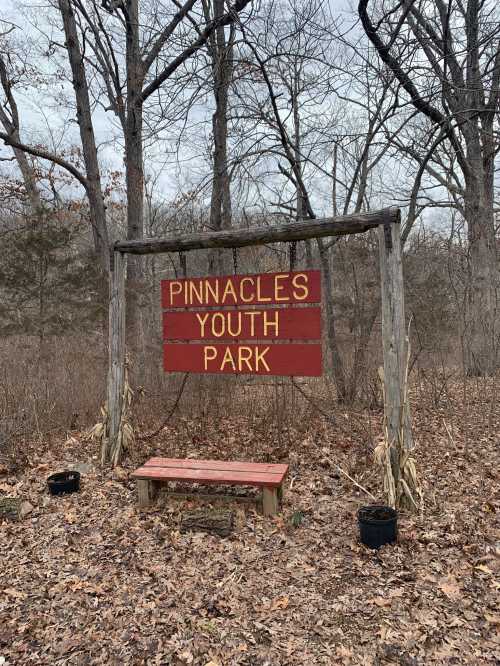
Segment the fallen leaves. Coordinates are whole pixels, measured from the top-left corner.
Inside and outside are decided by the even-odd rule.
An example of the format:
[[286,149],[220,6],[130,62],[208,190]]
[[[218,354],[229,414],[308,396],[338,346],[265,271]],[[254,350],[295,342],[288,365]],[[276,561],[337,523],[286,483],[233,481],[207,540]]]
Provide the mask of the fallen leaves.
[[381,608],[390,607],[391,603],[391,599],[386,598],[382,597],[375,597],[373,598],[368,600],[368,603],[374,604],[379,607]]
[[276,597],[271,603],[269,609],[271,611],[283,610],[289,607],[289,597],[287,596],[279,596],[281,597]]
[[32,504],[31,503],[27,501],[23,501],[20,505],[19,510],[19,516],[21,519],[25,518],[28,514],[32,512],[34,508]]
[[25,599],[27,596],[27,594],[17,589],[13,588],[7,588],[3,590],[3,594],[13,599]]
[[500,614],[494,614],[486,613],[485,612],[484,617],[489,624],[499,626],[500,628]]
[[[362,449],[336,446],[346,433],[322,422],[309,424],[307,432],[290,430],[289,458],[293,466],[292,487],[286,489],[283,515],[272,521],[236,504],[239,515],[233,534],[227,539],[197,533],[180,534],[179,517],[187,506],[180,501],[162,499],[145,513],[138,510],[130,471],[151,454],[179,457],[186,452],[201,458],[227,458],[229,437],[233,438],[229,455],[237,459],[274,460],[275,431],[266,427],[259,432],[246,418],[204,419],[203,426],[189,418],[173,421],[149,450],[136,451],[136,459],[113,471],[95,468],[86,476],[80,493],[60,498],[49,497],[45,486],[49,470],[63,468],[64,442],[17,477],[1,476],[0,493],[18,496],[32,505],[25,521],[0,526],[0,655],[6,664],[41,665],[60,663],[102,666],[145,664],[187,666],[283,666],[290,664],[317,666],[397,663],[401,666],[496,663],[500,618],[493,602],[500,554],[496,479],[484,475],[484,468],[499,469],[500,453],[492,440],[482,444],[481,456],[469,457],[461,447],[460,420],[445,417],[454,426],[452,455],[443,455],[448,444],[441,415],[423,403],[416,404],[415,433],[419,441],[418,456],[428,500],[424,516],[401,515],[399,543],[374,553],[358,546],[356,512],[365,497],[345,479],[331,476],[325,461],[331,460],[378,493],[378,479]],[[79,441],[65,462],[93,460],[92,444]],[[381,412],[368,413],[374,432],[381,427]]]
[[461,591],[456,579],[452,576],[448,576],[439,583],[438,587],[449,599],[453,601],[458,600],[461,596]]

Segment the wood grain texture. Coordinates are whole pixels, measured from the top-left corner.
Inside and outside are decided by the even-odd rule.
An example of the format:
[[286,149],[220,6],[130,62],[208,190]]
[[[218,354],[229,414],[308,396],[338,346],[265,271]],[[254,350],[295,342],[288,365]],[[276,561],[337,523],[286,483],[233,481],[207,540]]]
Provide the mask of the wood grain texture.
[[138,479],[137,484],[138,499],[138,503],[140,507],[146,507],[152,503],[152,482],[148,480]]
[[114,447],[119,430],[123,406],[123,392],[125,373],[125,266],[126,258],[122,253],[114,252],[110,277],[109,327],[109,355],[108,378],[108,389],[109,435],[107,445],[101,452],[102,463],[107,462]]
[[264,516],[273,516],[277,514],[279,507],[278,492],[276,488],[263,488],[262,503]]
[[228,471],[257,472],[261,474],[268,474],[281,475],[282,479],[286,476],[289,468],[289,464],[283,464],[279,463],[275,464],[240,461],[207,460],[193,459],[178,459],[157,457],[153,457],[146,462],[142,467],[160,467],[209,470]]
[[[389,440],[391,447],[391,465],[397,485],[399,479],[399,455],[397,448],[399,441],[400,416],[407,357],[407,338],[405,318],[403,276],[401,251],[400,226],[393,224],[379,227],[379,243],[382,309],[382,336],[384,367],[385,395],[385,411]],[[405,448],[412,448],[413,444],[408,404],[406,404],[403,423]]]
[[205,484],[238,485],[247,485],[259,487],[265,487],[276,488],[283,482],[284,474],[260,473],[256,471],[223,470],[203,469],[188,469],[180,467],[174,468],[144,466],[133,472],[132,476],[139,480],[153,480],[165,482],[172,481],[178,481],[195,482]]
[[226,509],[215,509],[201,508],[183,513],[179,527],[181,534],[190,531],[198,531],[214,533],[220,536],[227,536],[232,532],[234,521],[234,513]]
[[291,272],[287,271],[268,273],[194,277],[161,281],[162,308],[166,309],[170,308],[263,305],[279,304],[286,305],[301,303],[319,303],[321,299],[321,274],[319,270],[306,270]]
[[134,254],[152,254],[157,253],[187,251],[200,249],[241,247],[271,243],[303,240],[314,238],[362,233],[381,224],[400,222],[400,212],[398,208],[392,207],[380,210],[344,216],[306,220],[280,225],[242,229],[235,229],[211,232],[202,232],[187,234],[176,233],[159,239],[127,240],[116,242],[114,247],[117,251]]
[[254,310],[242,309],[227,311],[216,310],[212,311],[184,312],[163,312],[163,337],[164,341],[181,340],[263,340],[271,342],[275,340],[321,340],[321,309],[317,307],[298,308],[293,306],[288,308]]
[[226,344],[209,343],[205,344],[164,343],[164,371],[169,372],[187,372],[213,374],[231,374],[275,376],[322,376],[322,344],[274,344],[270,343]]

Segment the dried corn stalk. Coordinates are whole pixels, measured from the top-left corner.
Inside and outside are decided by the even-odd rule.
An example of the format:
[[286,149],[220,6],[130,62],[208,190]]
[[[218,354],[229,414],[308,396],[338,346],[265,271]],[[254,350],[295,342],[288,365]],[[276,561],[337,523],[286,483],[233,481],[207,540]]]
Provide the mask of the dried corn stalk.
[[130,386],[128,376],[128,363],[126,360],[125,364],[124,381],[124,385],[121,420],[116,440],[110,450],[109,433],[109,415],[107,401],[101,408],[101,420],[88,431],[87,437],[100,443],[101,457],[101,464],[105,464],[109,460],[113,466],[118,465],[124,452],[130,449],[135,440],[135,436],[133,428],[130,421],[130,412],[133,396],[133,392]]
[[[418,481],[415,461],[413,457],[410,443],[405,441],[405,421],[408,408],[408,382],[410,351],[410,346],[407,338],[407,360],[401,393],[398,429],[398,434],[395,441],[390,441],[386,415],[384,411],[384,435],[374,452],[375,461],[383,468],[384,490],[388,505],[394,508],[404,508],[410,510],[418,510],[422,504],[422,492]],[[379,376],[381,380],[385,403],[385,381],[383,368],[379,367]]]

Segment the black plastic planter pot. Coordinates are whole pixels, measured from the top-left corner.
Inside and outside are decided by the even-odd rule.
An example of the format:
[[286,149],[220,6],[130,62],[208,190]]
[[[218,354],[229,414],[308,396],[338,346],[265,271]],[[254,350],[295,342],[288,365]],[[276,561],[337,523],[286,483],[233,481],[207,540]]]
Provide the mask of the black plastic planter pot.
[[66,471],[51,475],[47,480],[49,491],[51,495],[59,495],[67,493],[71,493],[79,491],[80,485],[80,473],[76,471]]
[[393,508],[382,505],[368,505],[370,506],[361,507],[358,512],[358,521],[360,533],[360,539],[363,544],[372,549],[377,549],[386,544],[393,543],[397,540],[397,513]]

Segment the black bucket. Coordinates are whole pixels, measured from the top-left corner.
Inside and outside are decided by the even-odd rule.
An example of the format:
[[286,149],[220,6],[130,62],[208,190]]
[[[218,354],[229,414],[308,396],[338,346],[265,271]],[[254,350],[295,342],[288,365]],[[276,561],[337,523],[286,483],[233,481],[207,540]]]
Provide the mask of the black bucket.
[[386,544],[393,543],[397,540],[397,514],[395,510],[389,506],[379,505],[368,505],[360,508],[358,512],[358,521],[360,533],[360,539],[363,544],[372,549],[377,549]]
[[67,493],[71,493],[79,491],[80,485],[80,473],[77,471],[66,471],[64,472],[56,473],[50,476],[47,481],[50,494],[53,495],[59,495]]

